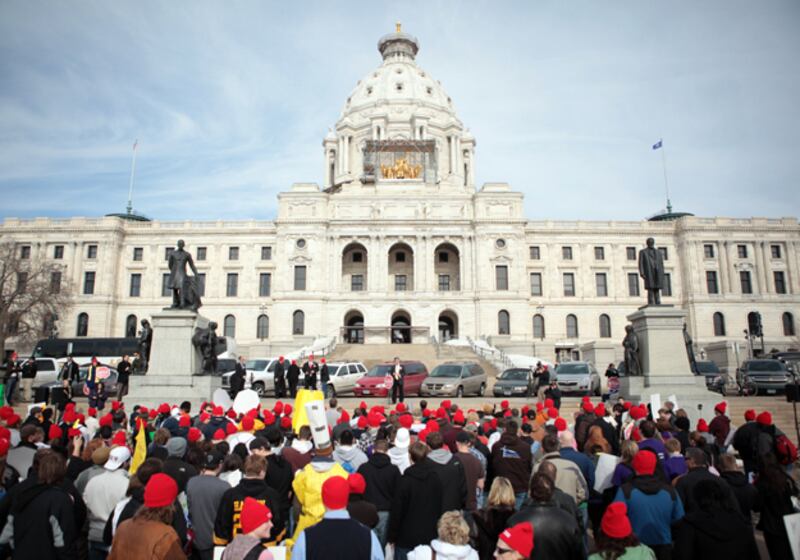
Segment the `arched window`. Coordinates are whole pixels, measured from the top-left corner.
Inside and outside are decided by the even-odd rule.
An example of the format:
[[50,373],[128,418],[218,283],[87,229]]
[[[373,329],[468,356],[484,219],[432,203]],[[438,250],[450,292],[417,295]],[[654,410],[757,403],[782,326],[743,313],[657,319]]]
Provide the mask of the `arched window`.
[[89,336],[88,335],[89,317],[87,313],[80,313],[78,316],[77,321],[76,336],[81,337]]
[[301,310],[297,310],[293,312],[292,335],[304,335],[304,312]]
[[601,314],[599,318],[599,330],[601,338],[611,338],[611,324],[610,317],[606,314]]
[[544,317],[540,314],[536,314],[533,318],[533,338],[545,339],[545,322]]
[[131,314],[127,316],[125,326],[125,337],[136,337],[137,325],[138,321],[136,315]]
[[501,310],[498,314],[498,335],[510,335],[510,320],[509,313],[505,310]]
[[782,316],[782,319],[784,336],[795,336],[795,327],[793,314],[789,312],[785,312]]
[[578,323],[577,318],[574,314],[569,314],[566,318],[566,322],[567,338],[578,338]]
[[713,316],[713,322],[714,336],[726,336],[726,331],[725,320],[724,315],[720,312],[715,312]]
[[223,333],[224,331],[224,336],[229,337],[235,338],[236,324],[236,318],[232,315],[227,315],[224,319],[224,326]]
[[257,338],[262,340],[268,338],[269,338],[269,317],[265,314],[260,314],[257,319]]

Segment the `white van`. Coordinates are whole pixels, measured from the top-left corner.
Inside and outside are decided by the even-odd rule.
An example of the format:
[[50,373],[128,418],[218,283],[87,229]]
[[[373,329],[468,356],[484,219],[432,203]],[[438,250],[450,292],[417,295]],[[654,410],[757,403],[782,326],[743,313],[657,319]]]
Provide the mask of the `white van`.
[[[274,369],[278,362],[277,357],[257,357],[246,361],[245,366],[247,374],[245,380],[245,388],[254,390],[260,397],[264,397],[269,393],[274,394]],[[230,379],[234,372],[233,370],[222,374],[222,388],[226,390],[230,390]],[[285,359],[283,368],[288,369],[289,362]]]

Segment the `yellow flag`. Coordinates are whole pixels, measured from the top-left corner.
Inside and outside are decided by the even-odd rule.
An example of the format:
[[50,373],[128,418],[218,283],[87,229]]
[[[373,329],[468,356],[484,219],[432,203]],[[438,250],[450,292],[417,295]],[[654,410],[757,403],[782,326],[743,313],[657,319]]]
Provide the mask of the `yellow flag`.
[[146,427],[142,421],[138,418],[139,428],[135,441],[135,448],[130,468],[130,474],[134,476],[140,465],[146,460],[147,447],[145,433]]

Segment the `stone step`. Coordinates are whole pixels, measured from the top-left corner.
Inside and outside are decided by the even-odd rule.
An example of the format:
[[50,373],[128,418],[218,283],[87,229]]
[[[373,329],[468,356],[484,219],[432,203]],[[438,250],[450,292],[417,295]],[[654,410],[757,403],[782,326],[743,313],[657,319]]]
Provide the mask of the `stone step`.
[[429,371],[438,365],[450,361],[474,361],[479,363],[487,373],[491,380],[496,377],[497,372],[493,365],[477,355],[468,347],[460,347],[443,345],[439,346],[438,355],[436,346],[432,344],[339,344],[328,357],[328,362],[343,361],[361,361],[368,369],[377,364],[391,361],[396,356],[405,361],[420,361],[426,365]]

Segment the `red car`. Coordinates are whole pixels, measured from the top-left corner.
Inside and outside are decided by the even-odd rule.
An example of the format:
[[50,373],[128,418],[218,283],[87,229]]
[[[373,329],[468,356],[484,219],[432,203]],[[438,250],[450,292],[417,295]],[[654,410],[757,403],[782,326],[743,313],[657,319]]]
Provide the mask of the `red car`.
[[[359,397],[368,397],[372,396],[385,397],[390,396],[391,386],[391,372],[394,366],[393,362],[386,363],[377,365],[371,368],[366,375],[357,381],[354,390],[354,396]],[[419,395],[420,388],[422,383],[428,375],[428,371],[425,365],[418,361],[400,361],[401,365],[405,368],[406,374],[404,381],[404,396]]]

